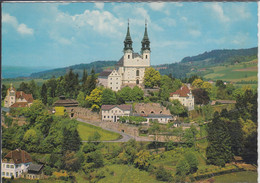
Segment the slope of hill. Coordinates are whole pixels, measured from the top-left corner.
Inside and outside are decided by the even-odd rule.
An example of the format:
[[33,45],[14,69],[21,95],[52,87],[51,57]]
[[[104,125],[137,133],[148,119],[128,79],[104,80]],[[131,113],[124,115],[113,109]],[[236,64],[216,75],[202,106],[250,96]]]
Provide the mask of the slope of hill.
[[114,61],[96,61],[91,63],[85,64],[81,64],[73,65],[68,67],[60,68],[44,71],[31,74],[30,77],[35,78],[43,78],[45,79],[50,78],[53,76],[57,77],[65,75],[67,71],[68,72],[71,68],[75,73],[79,73],[80,78],[83,73],[83,70],[86,69],[88,73],[90,73],[92,68],[94,68],[95,72],[98,73],[102,72],[104,69],[108,68],[112,68],[118,62]]
[[217,50],[213,50],[209,52],[205,52],[196,56],[188,57],[183,58],[181,62],[184,63],[193,62],[197,62],[202,61],[214,64],[214,63],[231,62],[229,63],[242,62],[252,60],[252,56],[253,57],[257,55],[258,48],[256,47],[252,48],[246,49],[234,49],[228,50],[230,49]]
[[211,67],[222,66],[234,65],[235,64],[247,62],[252,60],[257,59],[258,49],[256,46],[255,48],[232,50],[225,49],[223,50],[213,50],[209,52],[205,52],[205,53],[190,57],[186,57],[182,59],[182,61],[178,63],[158,65],[159,66],[153,66],[162,74],[166,74],[166,75],[170,74],[174,77],[181,78],[196,74],[199,75],[204,75],[208,73],[212,73]]

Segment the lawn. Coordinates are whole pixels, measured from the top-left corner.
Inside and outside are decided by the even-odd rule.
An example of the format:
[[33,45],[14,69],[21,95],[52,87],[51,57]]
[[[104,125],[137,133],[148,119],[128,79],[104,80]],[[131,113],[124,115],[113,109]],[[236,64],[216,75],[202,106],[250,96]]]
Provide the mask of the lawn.
[[100,127],[98,127],[88,124],[82,122],[78,122],[78,131],[80,136],[82,140],[88,140],[89,137],[94,135],[95,132],[97,132],[101,135],[101,139],[99,140],[103,141],[116,140],[120,138],[121,136],[120,134],[112,132],[105,130]]
[[249,171],[245,171],[243,172],[239,172],[233,173],[217,176],[214,177],[215,182],[213,183],[236,183],[240,182],[249,183],[257,183],[257,172]]
[[105,177],[97,182],[102,183],[158,183],[162,181],[156,181],[155,177],[150,176],[148,172],[144,171],[140,171],[139,169],[132,167],[134,166],[124,165],[108,165],[104,167],[103,168],[99,169],[97,173],[100,173],[102,170]]

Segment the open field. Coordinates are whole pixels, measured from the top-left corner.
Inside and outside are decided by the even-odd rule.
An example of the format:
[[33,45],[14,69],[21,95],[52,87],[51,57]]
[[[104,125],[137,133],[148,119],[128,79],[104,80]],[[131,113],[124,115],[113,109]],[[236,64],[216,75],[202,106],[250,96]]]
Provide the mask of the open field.
[[212,67],[213,73],[207,74],[203,76],[204,78],[212,80],[216,80],[220,79],[225,81],[229,81],[236,82],[244,80],[245,81],[257,81],[257,75],[258,71],[257,64],[257,60],[252,60],[254,61],[246,62],[235,65],[222,66]]
[[78,128],[79,134],[82,140],[83,140],[87,141],[90,136],[93,136],[95,132],[98,132],[101,136],[101,141],[106,140],[104,141],[112,140],[116,140],[120,138],[120,134],[118,134],[113,132],[107,131],[99,127],[98,127],[88,124],[81,122],[78,123]]
[[249,183],[257,183],[257,172],[249,171],[245,171],[243,172],[239,172],[233,173],[217,176],[214,177],[215,182],[213,183],[236,183],[240,182]]

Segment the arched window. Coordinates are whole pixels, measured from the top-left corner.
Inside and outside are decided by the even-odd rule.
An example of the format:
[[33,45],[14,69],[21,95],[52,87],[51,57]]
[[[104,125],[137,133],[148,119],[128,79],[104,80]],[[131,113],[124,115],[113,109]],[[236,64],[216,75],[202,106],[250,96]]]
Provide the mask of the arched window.
[[139,76],[139,70],[136,70],[136,76]]
[[128,59],[130,59],[130,55],[128,55]]
[[148,58],[147,54],[146,56],[146,60]]
[[151,111],[151,114],[154,114],[154,111]]
[[139,80],[137,78],[136,83],[137,84],[139,84]]
[[144,111],[141,111],[142,114],[144,114]]

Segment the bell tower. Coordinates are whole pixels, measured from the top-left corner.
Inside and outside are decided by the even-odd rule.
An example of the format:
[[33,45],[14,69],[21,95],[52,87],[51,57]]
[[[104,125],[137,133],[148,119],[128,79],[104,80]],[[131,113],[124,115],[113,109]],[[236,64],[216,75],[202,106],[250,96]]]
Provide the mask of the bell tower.
[[143,55],[143,60],[150,65],[150,43],[147,31],[147,21],[145,21],[145,29],[144,36],[141,42],[142,46],[141,51],[142,57]]

